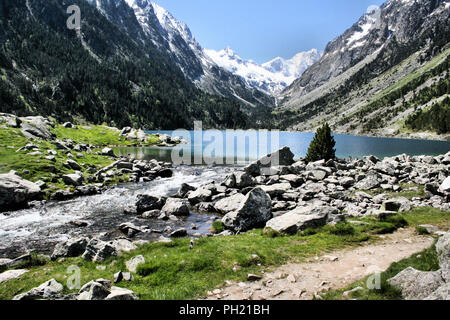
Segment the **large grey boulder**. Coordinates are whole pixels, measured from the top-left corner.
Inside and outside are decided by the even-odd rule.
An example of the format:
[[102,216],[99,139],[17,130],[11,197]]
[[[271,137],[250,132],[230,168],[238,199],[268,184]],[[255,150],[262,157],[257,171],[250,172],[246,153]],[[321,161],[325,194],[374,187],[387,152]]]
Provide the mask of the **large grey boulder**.
[[15,174],[12,170],[9,174],[0,174],[0,212],[11,209],[18,206],[23,206],[27,205],[29,201],[38,199],[41,195],[41,191],[40,187],[36,184],[27,180],[21,178]]
[[441,236],[436,245],[436,249],[438,256],[440,266],[442,271],[442,275],[444,279],[446,282],[450,281],[450,232],[448,232]]
[[282,166],[288,166],[292,165],[295,161],[294,160],[294,155],[288,146],[281,149],[264,157],[257,161],[251,164],[244,169],[246,173],[255,177],[261,175],[265,175],[265,170],[269,172],[271,167]]
[[439,188],[441,192],[445,192],[450,193],[450,177],[447,177],[443,182],[440,187],[441,188]]
[[223,217],[222,222],[226,228],[238,232],[248,231],[249,229],[263,225],[272,218],[272,202],[270,196],[260,188],[258,187],[253,189],[246,195],[239,208],[235,211],[229,213]]
[[126,262],[126,266],[129,271],[135,273],[136,273],[137,267],[141,264],[145,263],[145,259],[144,256],[140,255],[137,255],[139,256],[134,257]]
[[79,294],[76,300],[104,300],[111,292],[111,281],[103,279],[98,279],[95,281],[91,281],[87,283],[79,290]]
[[79,238],[74,238],[64,242],[57,244],[52,253],[51,258],[53,261],[61,257],[77,257],[83,254],[86,249],[89,239],[85,237]]
[[436,300],[449,301],[450,299],[450,282],[447,282],[447,283],[441,286],[435,291],[423,300]]
[[12,300],[28,300],[47,299],[51,299],[60,294],[63,290],[63,285],[59,283],[54,279],[52,279],[25,293],[17,295]]
[[176,197],[183,198],[185,198],[188,192],[196,190],[195,189],[195,187],[193,187],[185,183],[183,183],[178,191],[176,195]]
[[272,197],[275,197],[280,196],[285,193],[292,189],[291,184],[286,182],[287,183],[279,183],[271,185],[265,185],[259,186],[260,188]]
[[67,174],[62,176],[62,179],[65,184],[75,186],[77,187],[82,185],[84,180],[83,175],[82,177],[81,173],[75,173],[71,174]]
[[377,175],[373,174],[369,175],[365,178],[357,183],[355,186],[356,189],[363,190],[370,190],[379,187],[381,183]]
[[233,211],[237,210],[240,206],[245,197],[243,194],[239,193],[236,194],[222,199],[218,201],[214,204],[214,207],[219,213],[226,214]]
[[165,214],[167,216],[172,216],[170,215],[179,216],[188,216],[190,213],[188,204],[185,200],[173,198],[168,198],[165,204],[161,210],[161,213]]
[[441,271],[427,272],[419,271],[409,266],[408,268],[399,273],[395,277],[388,279],[388,283],[402,292],[402,297],[406,300],[422,300],[429,296],[441,286],[444,284]]
[[150,196],[152,195],[148,195],[142,194],[144,195],[138,195],[137,198],[136,207],[137,213],[141,214],[148,211],[155,210],[161,210],[165,203],[165,198]]
[[209,202],[212,196],[212,191],[204,188],[200,188],[196,190],[189,193],[188,198],[189,202],[194,205],[199,203],[202,202]]
[[235,187],[241,189],[253,186],[255,185],[255,181],[253,177],[250,175],[244,172],[236,172],[235,174],[234,172],[235,180]]
[[17,269],[15,270],[8,270],[2,273],[0,273],[0,284],[8,281],[13,279],[17,279],[18,278],[24,274],[29,272],[29,270],[23,269]]
[[22,121],[21,126],[21,131],[27,138],[34,139],[52,140],[53,136],[50,130],[51,122],[47,119],[43,117],[38,116],[36,117],[25,117],[19,119]]
[[339,213],[338,209],[326,206],[309,206],[305,207],[299,207],[280,216],[274,218],[267,222],[266,227],[281,233],[294,234],[307,228],[324,226],[331,217]]
[[112,256],[117,256],[117,251],[115,247],[108,243],[97,239],[93,239],[88,242],[86,249],[82,256],[83,259],[95,262],[103,262]]

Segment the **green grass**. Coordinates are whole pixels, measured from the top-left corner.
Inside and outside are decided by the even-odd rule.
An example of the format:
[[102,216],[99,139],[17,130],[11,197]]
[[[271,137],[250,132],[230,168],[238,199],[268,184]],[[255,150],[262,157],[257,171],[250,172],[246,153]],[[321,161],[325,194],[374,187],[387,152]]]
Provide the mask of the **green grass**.
[[[439,263],[435,247],[434,245],[418,254],[415,254],[408,258],[392,264],[386,271],[381,273],[381,284],[380,289],[374,289],[372,290],[367,288],[367,281],[370,276],[363,279],[352,284],[346,288],[341,290],[333,290],[324,295],[323,298],[327,300],[342,300],[346,299],[369,300],[401,300],[401,292],[388,284],[387,280],[395,276],[406,268],[411,267],[421,271],[434,271],[439,270]],[[349,294],[347,297],[343,295],[344,292],[358,287],[360,287],[364,289]]]
[[[74,173],[74,170],[64,167],[64,163],[69,159],[68,155],[55,147],[51,142],[41,140],[33,141],[25,137],[19,129],[11,128],[0,128],[0,173],[6,173],[12,170],[16,170],[22,178],[35,182],[41,180],[47,183],[47,187],[44,191],[47,197],[60,189],[73,189],[73,187],[64,184],[61,178],[64,174]],[[137,144],[137,141],[129,141],[119,136],[119,131],[102,126],[91,126],[88,129],[81,126],[77,129],[65,128],[60,125],[56,125],[52,130],[58,140],[63,140],[68,139],[72,140],[76,143],[88,143],[97,147],[131,145]],[[93,153],[71,151],[74,160],[82,166],[82,172],[85,179],[93,175],[89,171],[90,168],[98,169],[110,165],[114,161],[112,158],[96,154],[97,149]],[[37,146],[42,155],[29,155],[27,151],[23,151],[15,152],[20,148],[28,144],[32,143]],[[112,185],[129,181],[129,175],[117,175],[107,184]],[[44,158],[48,156],[47,150],[57,150],[56,161],[51,161]],[[152,135],[147,145],[159,143],[159,138]],[[79,153],[83,156],[78,157]]]
[[398,185],[401,187],[400,191],[395,192],[391,190],[385,190],[381,188],[378,188],[370,190],[358,190],[353,193],[360,191],[367,193],[372,196],[376,196],[381,194],[385,194],[387,198],[391,199],[399,197],[404,197],[410,200],[416,197],[421,198],[425,198],[426,194],[424,186],[411,183],[402,183]]
[[52,132],[60,139],[70,139],[79,143],[89,144],[100,147],[109,146],[122,146],[145,145],[155,145],[159,143],[159,138],[152,134],[148,142],[142,144],[136,141],[130,140],[119,136],[119,131],[105,126],[92,125],[90,126],[77,126],[77,129],[71,128],[65,128],[61,125],[56,125]]
[[[137,250],[119,257],[112,258],[103,264],[107,267],[104,271],[96,269],[97,264],[77,258],[66,259],[61,262],[49,262],[45,265],[32,267],[30,272],[22,276],[20,280],[12,280],[0,285],[0,299],[10,299],[15,295],[30,289],[52,278],[65,285],[68,275],[66,271],[71,264],[80,267],[82,284],[97,278],[112,279],[114,273],[125,269],[125,262],[136,255],[142,254],[147,262],[139,266],[133,282],[121,282],[119,286],[131,289],[137,293],[141,299],[192,299],[204,297],[207,291],[224,285],[226,280],[237,281],[245,281],[249,273],[260,274],[263,270],[268,271],[287,262],[300,262],[310,257],[327,253],[347,247],[359,246],[369,241],[376,241],[381,230],[393,231],[407,223],[412,227],[417,223],[433,223],[437,221],[450,227],[450,212],[429,209],[418,209],[384,221],[379,221],[374,218],[355,219],[366,223],[362,225],[353,225],[349,223],[342,223],[335,226],[327,226],[292,236],[272,235],[259,230],[254,230],[240,235],[229,237],[210,237],[196,240],[193,250],[189,250],[190,239],[176,239],[171,243],[152,243],[141,247]],[[233,268],[237,263],[241,268],[235,272]]]

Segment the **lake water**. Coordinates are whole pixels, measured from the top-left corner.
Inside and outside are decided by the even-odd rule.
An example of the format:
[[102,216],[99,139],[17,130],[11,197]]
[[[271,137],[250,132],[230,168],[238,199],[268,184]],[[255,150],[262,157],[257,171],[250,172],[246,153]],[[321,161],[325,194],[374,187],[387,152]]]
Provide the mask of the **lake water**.
[[[206,131],[202,132],[186,131],[183,137],[189,144],[178,146],[176,150],[181,157],[184,153],[190,152],[192,161],[198,155],[204,155],[203,164],[210,164],[213,160],[218,164],[241,165],[257,159],[284,146],[289,146],[297,159],[305,156],[310,143],[314,136],[314,133],[285,132],[261,134],[250,134],[246,131],[234,131],[227,136],[226,131],[215,131],[215,139],[219,144],[211,154],[213,143],[212,135]],[[437,155],[444,154],[450,151],[450,141],[436,141],[369,137],[335,134],[336,144],[336,155],[340,158],[361,158],[368,155],[374,155],[381,158],[405,153],[412,156],[417,155]],[[121,155],[130,154],[140,159],[156,159],[172,163],[173,148],[147,147],[145,148],[124,148],[118,151]],[[180,132],[166,131],[148,131],[148,133],[161,133],[173,136],[180,136]]]

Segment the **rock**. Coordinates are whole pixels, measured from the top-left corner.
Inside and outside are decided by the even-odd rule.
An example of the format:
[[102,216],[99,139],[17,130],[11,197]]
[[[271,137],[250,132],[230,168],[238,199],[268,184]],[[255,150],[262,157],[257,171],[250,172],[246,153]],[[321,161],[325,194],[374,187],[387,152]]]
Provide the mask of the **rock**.
[[215,203],[214,206],[216,210],[220,213],[225,215],[226,214],[233,211],[237,210],[240,206],[245,197],[243,194],[239,193],[236,194],[231,196],[220,200]]
[[354,185],[355,183],[355,179],[351,177],[344,177],[339,180],[340,185],[344,187],[344,188],[348,188]]
[[158,170],[155,175],[157,176],[155,177],[168,178],[169,178],[173,176],[173,170],[172,170],[168,168],[163,168],[165,169]]
[[144,256],[140,255],[139,255],[127,261],[126,264],[127,269],[131,272],[136,273],[137,267],[141,264],[145,263],[145,259]]
[[248,274],[247,279],[249,281],[257,281],[262,279],[262,277],[258,275],[252,274]]
[[442,192],[450,193],[450,177],[447,177],[443,182],[440,187],[439,190]]
[[265,175],[264,171],[270,171],[270,168],[276,166],[288,166],[292,165],[295,161],[294,160],[294,155],[291,151],[289,147],[285,147],[277,151],[264,157],[257,161],[251,164],[244,169],[246,173],[255,177],[261,174]]
[[76,238],[57,244],[53,251],[51,256],[51,260],[56,260],[61,257],[77,257],[83,254],[86,249],[89,239],[87,238],[83,237],[81,238]]
[[127,281],[129,282],[134,280],[134,277],[128,272],[124,272],[120,271],[115,274],[114,275],[114,283],[118,283],[122,281]]
[[27,253],[27,254],[22,255],[12,260],[7,266],[10,267],[14,267],[27,263],[31,262],[32,258],[31,254]]
[[190,213],[189,208],[187,202],[181,199],[172,198],[168,198],[164,206],[161,210],[162,213],[168,216],[174,215],[175,216],[188,216]]
[[28,272],[29,272],[29,270],[23,269],[17,269],[15,270],[8,270],[2,273],[0,273],[0,284],[6,282],[10,280],[19,278],[22,275]]
[[151,218],[155,219],[162,215],[160,210],[151,210],[146,212],[144,212],[141,216],[142,218],[153,219]]
[[243,232],[255,227],[263,225],[270,219],[272,218],[272,202],[270,196],[261,188],[257,187],[250,191],[246,196],[237,210],[229,213],[222,219],[222,222],[227,229],[239,232]]
[[54,279],[52,279],[25,293],[17,295],[12,300],[28,300],[47,299],[51,299],[55,296],[61,293],[63,289],[63,285],[59,283]]
[[195,188],[185,183],[183,183],[178,191],[176,195],[176,197],[183,198],[185,198],[188,192],[196,190],[195,189]]
[[222,185],[228,188],[235,188],[236,186],[236,176],[234,174],[230,174],[232,175],[227,176],[223,182]]
[[417,270],[409,266],[408,268],[399,273],[395,277],[388,279],[388,283],[402,292],[402,297],[406,300],[421,300],[427,297],[437,290],[440,286],[444,284],[444,280],[442,278],[441,271],[425,272]]
[[364,288],[359,286],[360,287],[357,287],[355,288],[344,292],[343,295],[346,297],[350,295],[355,292],[364,290]]
[[283,215],[274,218],[267,222],[266,227],[281,233],[294,234],[307,228],[324,226],[327,222],[330,216],[338,214],[338,210],[334,208],[326,206],[310,206],[306,207],[299,207]]
[[76,173],[72,174],[67,174],[62,176],[62,180],[63,180],[65,184],[75,186],[77,187],[82,185],[84,179],[82,175],[79,173]]
[[368,175],[367,177],[360,181],[355,185],[355,188],[361,190],[370,190],[379,187],[380,185],[381,184],[376,175],[372,174],[373,175]]
[[287,175],[282,175],[280,176],[280,180],[289,182],[291,185],[291,186],[295,188],[298,187],[303,184],[304,181],[303,178],[294,174],[289,174]]
[[450,282],[447,282],[447,283],[441,286],[435,291],[423,300],[436,300],[449,301],[450,299]]
[[106,242],[102,241],[98,239],[93,239],[89,241],[89,242],[83,255],[82,254],[83,259],[92,261],[100,263],[113,256],[117,255],[117,250],[110,244]]
[[173,238],[178,238],[187,236],[187,230],[185,228],[181,228],[176,230],[172,232],[171,232],[169,236]]
[[111,285],[111,281],[102,279],[99,279],[95,281],[91,281],[86,284],[79,290],[79,294],[76,300],[104,300],[110,293]]
[[21,207],[27,205],[29,201],[35,200],[39,199],[41,195],[41,191],[40,187],[36,184],[27,180],[25,180],[16,175],[15,172],[11,172],[7,174],[0,174],[0,212],[3,211],[13,209],[16,207]]
[[327,172],[326,172],[322,170],[314,170],[307,172],[307,178],[313,181],[320,181],[324,180],[327,176]]
[[0,268],[4,267],[8,267],[13,261],[12,259],[4,258],[0,258]]
[[143,213],[147,211],[156,210],[161,210],[165,203],[165,199],[164,198],[160,198],[149,195],[138,195],[137,197],[138,201],[136,203],[136,209],[139,214]]
[[28,138],[33,139],[41,139],[49,141],[53,139],[53,136],[50,131],[50,126],[51,124],[48,119],[41,117],[24,117],[26,118],[20,118],[21,122],[22,120],[21,129],[22,133]]
[[290,184],[291,183],[280,183],[278,184],[269,185],[259,186],[259,187],[268,194],[272,197],[275,197],[280,196],[285,193],[291,190],[292,188]]
[[255,181],[253,177],[250,175],[244,172],[236,172],[235,174],[234,172],[235,180],[235,186],[239,189],[241,189],[254,186],[255,185]]
[[132,237],[138,233],[143,232],[145,231],[132,223],[122,223],[118,228],[119,230],[129,237]]
[[107,296],[105,300],[138,300],[138,298],[134,292],[130,290],[117,287],[112,287],[111,289],[111,293]]
[[196,190],[189,193],[188,198],[189,202],[194,205],[201,202],[209,202],[212,196],[212,191],[202,188],[200,188]]
[[397,198],[391,199],[390,200],[384,201],[380,210],[387,211],[403,212],[411,210],[411,204],[410,202],[407,198],[401,197]]
[[111,242],[111,246],[114,248],[115,248],[116,252],[129,252],[137,249],[137,246],[131,241],[127,239],[116,239]]
[[105,156],[108,156],[115,157],[115,153],[114,153],[113,149],[109,148],[105,147],[107,148],[102,149],[101,154]]
[[448,282],[450,281],[450,232],[448,232],[439,238],[439,239],[436,245],[436,249],[438,256],[439,262],[442,272],[443,277],[447,283]]

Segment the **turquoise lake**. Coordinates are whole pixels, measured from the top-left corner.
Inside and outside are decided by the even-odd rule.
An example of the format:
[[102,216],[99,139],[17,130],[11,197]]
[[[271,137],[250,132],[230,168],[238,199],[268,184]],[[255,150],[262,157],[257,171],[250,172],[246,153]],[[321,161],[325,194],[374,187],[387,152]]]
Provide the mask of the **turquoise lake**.
[[[219,164],[231,164],[242,165],[276,150],[280,147],[289,146],[297,159],[305,156],[309,145],[314,136],[314,133],[286,132],[259,134],[255,133],[251,134],[247,131],[234,131],[228,132],[228,140],[226,131],[215,131],[219,142],[214,151],[210,153],[214,141],[209,137],[207,131],[186,131],[184,137],[189,143],[178,147],[176,150],[181,157],[186,152],[190,152],[192,160],[196,156],[203,155],[208,164],[216,160]],[[402,154],[415,155],[434,155],[444,154],[450,151],[450,141],[436,141],[370,137],[335,134],[336,146],[336,155],[340,158],[361,158],[368,155],[373,155],[380,158]],[[120,148],[119,155],[132,155],[140,159],[156,159],[172,163],[173,148],[156,147],[132,148]],[[148,131],[148,133],[157,133],[168,134],[172,136],[180,136],[179,132],[167,131]],[[257,135],[257,141],[248,137]],[[277,143],[271,143],[273,137]]]

